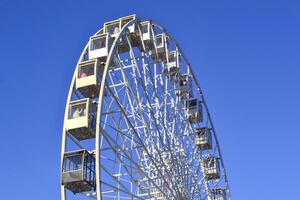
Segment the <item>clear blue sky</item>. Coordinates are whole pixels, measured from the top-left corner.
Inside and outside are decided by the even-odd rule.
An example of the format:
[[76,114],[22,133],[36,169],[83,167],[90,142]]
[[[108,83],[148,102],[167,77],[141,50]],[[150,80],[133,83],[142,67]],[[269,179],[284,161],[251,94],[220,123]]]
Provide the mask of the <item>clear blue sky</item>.
[[206,96],[217,130],[232,190],[233,200],[278,200],[299,198],[300,164],[299,148],[300,100],[300,3],[296,0],[241,0],[149,1],[134,0],[112,1],[95,0],[75,1],[24,1],[0,0],[0,66],[2,74],[0,79],[2,115],[0,116],[1,126],[0,153],[1,166],[0,199],[13,200],[54,200],[60,197],[59,185],[61,132],[66,98],[74,68],[82,49],[90,36],[101,27],[103,22],[134,13],[143,17],[152,18],[164,26],[175,36],[190,60],[196,72]]

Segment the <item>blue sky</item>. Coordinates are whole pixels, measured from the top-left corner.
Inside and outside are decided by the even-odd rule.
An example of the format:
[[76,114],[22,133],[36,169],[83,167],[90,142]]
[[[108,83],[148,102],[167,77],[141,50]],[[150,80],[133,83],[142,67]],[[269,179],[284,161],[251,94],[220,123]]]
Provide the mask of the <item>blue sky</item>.
[[190,60],[204,91],[218,134],[231,186],[233,199],[248,200],[265,200],[294,199],[298,198],[300,161],[298,144],[300,139],[299,123],[300,117],[300,95],[299,91],[300,79],[300,1],[284,0],[249,0],[241,1],[235,0],[203,1],[139,1],[135,0],[111,1],[92,0],[84,1],[24,1],[0,0],[0,67],[2,74],[0,80],[2,113],[0,117],[1,125],[0,153],[1,189],[1,199],[24,200],[48,200],[59,199],[59,187],[61,131],[63,122],[64,108],[72,74],[81,51],[90,36],[102,26],[104,22],[126,15],[135,13],[139,16],[153,19],[167,28],[175,37]]

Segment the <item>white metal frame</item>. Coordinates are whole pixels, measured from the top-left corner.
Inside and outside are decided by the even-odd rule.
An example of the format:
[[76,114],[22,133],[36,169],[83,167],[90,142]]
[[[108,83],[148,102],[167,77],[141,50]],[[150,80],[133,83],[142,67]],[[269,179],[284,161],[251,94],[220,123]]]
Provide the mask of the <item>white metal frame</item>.
[[[91,143],[83,143],[73,138],[68,132],[64,122],[62,138],[62,150],[61,163],[63,163],[63,156],[72,143],[72,148],[86,149],[95,155],[96,169],[96,186],[95,191],[81,194],[86,197],[97,199],[154,199],[150,191],[154,191],[162,199],[208,199],[212,188],[221,187],[225,188],[228,199],[230,199],[230,192],[223,160],[213,124],[202,91],[186,57],[173,37],[163,28],[157,24],[149,21],[151,30],[150,40],[155,41],[155,34],[166,34],[169,42],[173,43],[177,50],[183,58],[181,72],[189,74],[192,78],[195,85],[194,93],[203,104],[205,113],[204,122],[212,130],[213,140],[213,149],[205,151],[199,151],[195,143],[195,128],[201,124],[190,124],[185,115],[184,102],[176,94],[176,83],[163,74],[163,63],[153,61],[150,51],[146,46],[143,36],[139,40],[144,51],[137,51],[131,44],[129,27],[136,26],[136,30],[141,37],[141,21],[135,18],[124,26],[114,40],[107,54],[98,97],[93,100],[97,105],[96,134]],[[221,169],[220,173],[221,177],[217,180],[207,180],[204,174],[203,160],[208,154],[220,158]],[[70,101],[83,98],[74,86],[77,73],[76,68],[72,81],[67,100],[65,115],[65,123],[68,118],[68,107]],[[61,185],[61,200],[70,199],[74,196]],[[117,49],[121,42],[127,43],[129,51],[124,54],[118,54]],[[88,43],[82,53],[78,62],[81,63],[89,49]],[[101,28],[93,37],[96,37],[104,32]]]
[[[90,36],[89,49],[89,59],[106,58],[107,58],[108,55],[110,51],[111,45],[111,37],[108,33],[105,33],[100,35],[95,35],[91,37]],[[105,38],[105,46],[101,48],[93,49],[92,45],[93,41],[99,39],[103,39],[101,38]]]

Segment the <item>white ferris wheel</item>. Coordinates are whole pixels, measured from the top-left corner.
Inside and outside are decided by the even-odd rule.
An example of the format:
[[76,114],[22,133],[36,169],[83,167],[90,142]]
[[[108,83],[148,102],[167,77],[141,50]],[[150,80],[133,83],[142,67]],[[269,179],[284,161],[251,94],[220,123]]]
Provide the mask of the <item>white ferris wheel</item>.
[[118,200],[124,199],[167,200],[227,200],[231,199],[225,168],[216,134],[207,105],[197,79],[187,58],[173,37],[161,26],[150,20],[141,20],[134,15],[130,15],[116,20],[104,23],[103,28],[91,36],[80,57],[73,76],[66,105],[62,137],[61,174],[61,200],[77,199]]

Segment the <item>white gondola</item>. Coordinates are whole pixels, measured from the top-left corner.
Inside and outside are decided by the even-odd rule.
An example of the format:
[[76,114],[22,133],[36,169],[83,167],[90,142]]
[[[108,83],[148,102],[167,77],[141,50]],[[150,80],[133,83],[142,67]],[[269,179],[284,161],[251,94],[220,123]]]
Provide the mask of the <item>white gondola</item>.
[[98,61],[100,60],[93,59],[95,60],[91,60],[79,63],[78,68],[76,79],[76,89],[80,91],[85,97],[92,98],[97,97],[99,94],[100,87],[103,70],[104,66]]
[[[154,45],[152,37],[151,23],[148,21],[144,21],[140,23],[141,31],[141,40],[144,42],[145,46],[145,47],[147,51],[153,49]],[[142,45],[140,43],[139,48],[142,52],[143,50]]]
[[108,55],[109,51],[111,47],[111,42],[110,35],[107,33],[106,33],[90,37],[89,48],[89,59],[95,59],[99,58],[103,60],[103,59],[105,60]]
[[175,80],[177,74],[179,74],[181,68],[180,57],[178,51],[170,51],[168,54],[168,62],[164,63],[163,73],[167,75],[166,76],[172,79],[173,80]]
[[204,158],[203,163],[205,177],[209,180],[214,179],[219,179],[220,177],[220,168],[219,159],[215,157],[211,156],[213,157],[210,157]]
[[191,76],[187,74],[182,74],[184,75],[179,75],[179,81],[177,85],[177,88],[176,93],[181,99],[185,99],[193,97],[193,88]]
[[[136,47],[141,46],[141,43],[140,34],[137,28],[137,24],[135,23],[134,23],[128,27],[128,28],[130,35],[130,42],[132,47]],[[128,15],[130,16],[122,17],[121,20],[121,28],[122,28],[130,21],[136,19],[136,15]],[[128,49],[129,48],[125,48],[129,45],[127,44],[128,45],[123,45],[123,49],[121,44],[121,52],[127,51]]]
[[203,120],[202,104],[201,103],[198,99],[194,98],[193,99],[189,99],[185,101],[186,105],[185,106],[187,114],[187,119],[188,119],[190,123],[202,122]]
[[[134,15],[128,15],[130,16],[126,16],[119,19],[104,23],[104,33],[108,33],[111,37],[116,38],[124,26],[130,21],[136,18],[136,16]],[[132,34],[136,34],[136,26],[137,25],[133,24],[129,26],[128,29],[131,35]]]
[[[127,16],[120,18],[121,22],[121,28],[122,28],[130,21],[135,19],[136,17],[136,15],[131,15]],[[129,26],[128,29],[130,33],[130,34],[134,34],[138,33],[136,31],[136,26],[137,25],[133,24]]]
[[167,60],[167,39],[165,34],[159,34],[155,36],[155,49],[151,52],[152,56],[153,57],[155,61],[166,62]]
[[79,193],[96,190],[95,189],[96,184],[95,179],[95,160],[94,156],[87,151],[82,149],[83,150],[72,151],[74,152],[68,152],[64,154],[63,166],[62,177],[62,185],[64,185],[66,189],[70,190],[74,193]]
[[145,22],[141,22],[140,26],[141,24],[142,40],[145,42],[150,41],[152,38],[151,27],[151,23],[148,21],[143,21]]
[[209,200],[226,200],[226,192],[224,188],[213,188],[210,193]]
[[94,103],[88,98],[84,98],[79,100],[71,101],[69,105],[69,109],[68,118],[66,124],[66,128],[69,133],[79,141],[95,137],[96,123],[96,107]]
[[[122,29],[127,23],[136,18],[136,16],[134,15],[129,15],[113,21],[107,22],[104,25],[104,33],[110,34],[109,35],[110,37],[115,39],[118,36]],[[136,24],[134,23],[128,27],[129,35],[130,42],[133,47],[138,45],[138,33],[136,30]],[[121,53],[129,51],[129,47],[126,40],[126,37],[123,37],[119,45],[119,53]]]
[[112,38],[116,38],[120,32],[121,30],[121,20],[119,19],[117,20],[111,21],[104,23],[104,33],[105,33],[109,34]]
[[207,150],[212,149],[212,137],[211,130],[209,128],[205,127],[201,128],[197,128],[195,131],[196,135],[195,143],[197,147],[201,150]]
[[155,36],[156,44],[155,42],[156,49],[158,53],[159,54],[166,53],[166,35],[164,34],[159,34]]

